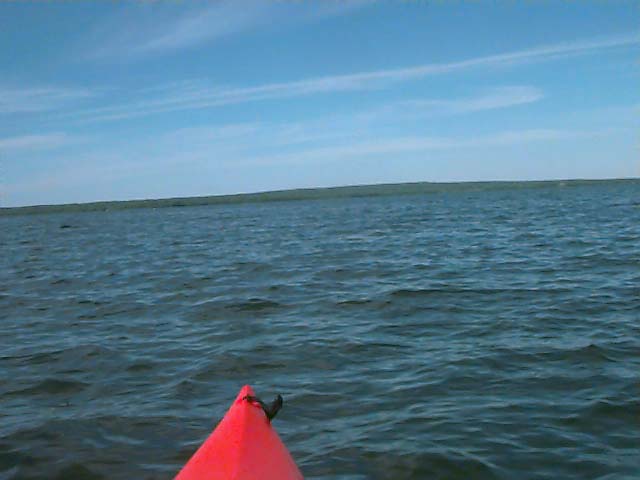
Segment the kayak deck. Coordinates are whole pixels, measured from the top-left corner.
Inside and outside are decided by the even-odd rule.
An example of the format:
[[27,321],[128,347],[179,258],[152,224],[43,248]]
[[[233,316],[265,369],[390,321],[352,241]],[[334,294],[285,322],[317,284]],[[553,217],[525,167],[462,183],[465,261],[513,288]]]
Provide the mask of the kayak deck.
[[177,475],[174,480],[299,480],[303,477],[286,447],[282,442],[260,406],[246,400],[245,397],[255,395],[251,387],[247,385],[241,389],[236,399],[216,428]]

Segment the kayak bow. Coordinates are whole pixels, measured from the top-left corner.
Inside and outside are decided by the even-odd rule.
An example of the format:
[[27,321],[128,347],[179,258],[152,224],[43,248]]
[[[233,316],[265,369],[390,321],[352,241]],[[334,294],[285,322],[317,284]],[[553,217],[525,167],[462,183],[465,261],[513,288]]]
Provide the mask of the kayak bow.
[[290,454],[260,406],[244,398],[248,396],[255,396],[251,386],[243,386],[236,399],[216,428],[177,475],[174,480],[301,480],[303,477]]

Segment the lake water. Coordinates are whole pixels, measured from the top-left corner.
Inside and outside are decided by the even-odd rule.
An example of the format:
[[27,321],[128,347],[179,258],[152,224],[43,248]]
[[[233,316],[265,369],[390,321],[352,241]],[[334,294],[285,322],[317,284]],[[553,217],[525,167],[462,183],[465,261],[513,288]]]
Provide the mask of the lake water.
[[220,419],[243,384],[250,383],[265,400],[282,393],[286,403],[274,423],[307,479],[609,479],[640,478],[640,182],[605,182],[594,185],[557,186],[399,196],[0,217],[0,479],[171,479]]

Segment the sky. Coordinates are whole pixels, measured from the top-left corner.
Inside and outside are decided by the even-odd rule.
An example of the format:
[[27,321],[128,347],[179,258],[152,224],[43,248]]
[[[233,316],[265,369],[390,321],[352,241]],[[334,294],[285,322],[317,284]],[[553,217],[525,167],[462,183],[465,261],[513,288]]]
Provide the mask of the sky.
[[0,2],[0,206],[10,206],[224,194],[298,188],[378,183],[640,177],[640,1],[553,2],[371,1],[219,2]]

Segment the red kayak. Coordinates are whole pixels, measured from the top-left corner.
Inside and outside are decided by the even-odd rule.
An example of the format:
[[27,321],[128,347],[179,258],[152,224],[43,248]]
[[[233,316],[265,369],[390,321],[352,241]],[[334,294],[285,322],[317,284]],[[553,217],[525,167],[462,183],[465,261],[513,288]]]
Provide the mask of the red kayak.
[[255,396],[251,386],[243,386],[236,399],[214,431],[200,447],[175,478],[175,480],[302,480],[303,476],[261,407],[245,398]]

